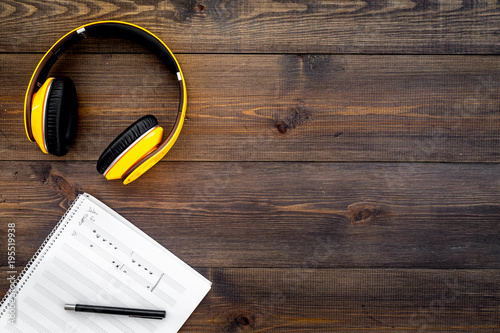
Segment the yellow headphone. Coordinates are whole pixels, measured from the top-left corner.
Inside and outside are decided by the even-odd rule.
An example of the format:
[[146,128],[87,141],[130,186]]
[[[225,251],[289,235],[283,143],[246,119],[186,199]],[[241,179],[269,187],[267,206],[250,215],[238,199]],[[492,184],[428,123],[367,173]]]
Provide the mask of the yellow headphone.
[[26,93],[24,105],[24,120],[27,137],[31,142],[36,141],[43,152],[59,156],[63,156],[68,152],[75,137],[77,124],[77,105],[76,88],[71,79],[63,77],[48,77],[49,71],[60,56],[74,44],[87,37],[112,36],[138,41],[156,55],[177,78],[179,83],[180,98],[177,117],[174,126],[165,140],[161,143],[163,131],[155,117],[151,115],[146,115],[135,122],[119,135],[103,152],[97,161],[97,170],[108,179],[122,179],[124,184],[128,184],[138,178],[166,155],[178,137],[183,125],[187,104],[186,86],[180,66],[174,55],[162,40],[146,29],[129,23],[118,21],[101,21],[84,25],[71,31],[58,40],[46,53],[37,66],[32,76]]

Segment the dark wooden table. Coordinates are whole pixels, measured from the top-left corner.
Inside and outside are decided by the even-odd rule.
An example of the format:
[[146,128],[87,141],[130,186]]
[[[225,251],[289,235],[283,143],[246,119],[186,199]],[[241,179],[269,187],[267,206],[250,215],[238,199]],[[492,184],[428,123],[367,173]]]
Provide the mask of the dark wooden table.
[[[500,7],[497,1],[248,1],[179,1],[135,0],[31,1],[1,0],[0,5],[0,236],[1,292],[7,292],[7,223],[16,223],[16,264],[22,269],[78,193],[87,191],[106,203],[212,281],[214,287],[183,327],[182,332],[500,332],[500,28]],[[73,28],[96,20],[123,20],[148,28],[164,40],[178,56],[186,77],[189,102],[185,126],[176,145],[164,160],[137,181],[124,187],[119,181],[107,181],[95,171],[95,162],[108,143],[139,116],[152,112],[167,129],[173,122],[177,100],[176,80],[155,57],[138,45],[121,40],[85,40],[70,50],[55,66],[52,74],[72,77],[77,87],[80,119],[77,139],[70,153],[61,158],[45,155],[24,136],[23,99],[30,76],[41,56],[58,38]]]

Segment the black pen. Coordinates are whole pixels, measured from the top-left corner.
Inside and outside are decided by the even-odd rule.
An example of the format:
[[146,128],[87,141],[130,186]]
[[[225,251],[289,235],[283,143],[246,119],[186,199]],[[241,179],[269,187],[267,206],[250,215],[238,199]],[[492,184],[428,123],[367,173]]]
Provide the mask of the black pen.
[[166,317],[166,312],[162,310],[153,310],[130,308],[113,307],[105,306],[88,305],[78,304],[65,304],[64,309],[66,310],[80,312],[85,312],[118,315],[124,315],[132,317],[144,318],[155,319],[162,319]]

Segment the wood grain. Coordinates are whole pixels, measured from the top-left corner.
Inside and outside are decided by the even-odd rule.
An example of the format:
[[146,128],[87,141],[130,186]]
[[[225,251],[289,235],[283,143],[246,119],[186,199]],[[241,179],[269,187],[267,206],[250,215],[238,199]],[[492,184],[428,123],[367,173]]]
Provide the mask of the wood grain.
[[469,54],[497,54],[500,50],[498,40],[498,24],[500,20],[500,11],[497,1],[466,2],[449,0],[443,1],[400,0],[392,1],[369,0],[363,1],[277,1],[271,0],[253,1],[249,0],[229,1],[212,0],[208,1],[159,1],[105,1],[89,0],[64,2],[60,1],[6,0],[0,5],[0,49],[4,52],[46,52],[48,41],[55,41],[66,32],[89,22],[103,20],[125,20],[148,28],[164,39],[179,53],[340,53]]
[[[499,270],[443,270],[373,269],[313,269],[217,268],[197,269],[213,282],[213,288],[185,324],[180,332],[299,332],[304,331],[327,332],[454,332],[494,332],[500,330],[500,316],[497,310],[500,305],[500,290],[498,284]],[[6,275],[0,274],[0,290],[8,290]]]
[[[213,282],[212,289],[180,332],[500,332],[500,149],[500,45],[499,41],[500,7],[497,1],[409,0],[378,1],[214,0],[80,0],[76,1],[0,0],[0,296],[8,290],[6,261],[7,223],[16,223],[16,262],[20,272],[78,193],[89,192],[117,211]],[[22,107],[26,86],[41,55],[62,35],[82,24],[101,20],[123,20],[146,27],[163,39],[177,55],[186,77],[189,104],[185,126],[178,142],[164,160],[131,185],[107,181],[95,171],[95,162],[106,145],[131,123],[145,113],[153,113],[166,128],[172,124],[177,97],[175,78],[142,47],[122,40],[85,39],[59,60],[52,73],[71,77],[77,83],[80,127],[74,147],[63,159],[45,155],[25,138]]]
[[[269,163],[216,163],[162,162],[138,180],[124,188],[121,182],[107,181],[95,171],[95,163],[85,162],[0,162],[0,217],[4,224],[11,221],[18,223],[18,245],[17,259],[20,264],[26,263],[78,193],[85,191],[96,196],[181,258],[198,267],[228,267],[389,268],[500,268],[500,247],[498,243],[498,217],[500,213],[500,198],[499,165],[477,164],[437,164]],[[6,257],[1,257],[0,264],[6,265]],[[0,239],[0,248],[4,246],[5,239]]]
[[[385,56],[363,55],[179,55],[188,83],[188,118],[179,140],[167,157],[171,161],[375,161],[500,162],[500,62],[493,56]],[[79,95],[80,125],[75,146],[63,160],[97,160],[101,152],[122,130],[145,113],[153,113],[166,128],[171,126],[178,97],[175,79],[153,56],[133,54],[66,54],[57,64],[53,74],[69,76],[75,81]],[[0,62],[5,64],[0,73],[4,79],[1,84],[0,111],[2,118],[0,148],[2,160],[61,160],[55,157],[41,154],[37,145],[25,139],[22,110],[25,88],[40,55],[26,55],[0,54]],[[142,65],[130,67],[130,62]]]

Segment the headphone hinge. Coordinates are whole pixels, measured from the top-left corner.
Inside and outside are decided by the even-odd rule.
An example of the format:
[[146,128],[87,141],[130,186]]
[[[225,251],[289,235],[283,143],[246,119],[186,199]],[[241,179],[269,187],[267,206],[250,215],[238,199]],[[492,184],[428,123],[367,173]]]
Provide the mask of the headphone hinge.
[[83,27],[81,28],[76,31],[78,35],[82,37],[82,39],[86,38],[88,37],[85,27]]

